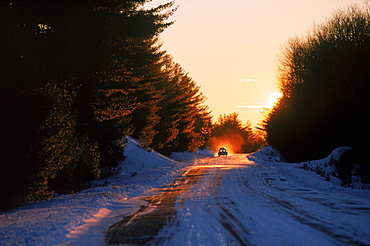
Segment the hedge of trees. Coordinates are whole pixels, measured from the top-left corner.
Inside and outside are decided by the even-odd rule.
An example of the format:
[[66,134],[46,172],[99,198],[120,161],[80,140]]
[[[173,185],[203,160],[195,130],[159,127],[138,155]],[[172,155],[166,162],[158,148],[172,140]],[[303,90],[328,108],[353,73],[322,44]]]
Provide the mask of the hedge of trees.
[[369,99],[370,87],[370,13],[369,4],[364,7],[352,6],[345,10],[335,12],[326,22],[317,25],[304,37],[293,38],[289,41],[281,53],[279,65],[279,85],[283,96],[264,122],[268,143],[276,147],[287,160],[295,162],[321,158],[326,156],[339,146],[349,146],[355,149],[360,157],[362,170],[365,180],[370,181],[370,158],[368,153],[370,134],[370,103]]
[[210,139],[209,140],[209,145],[214,151],[218,151],[218,148],[222,147],[226,147],[230,152],[235,153],[248,153],[256,151],[260,148],[265,144],[265,139],[253,129],[250,122],[243,123],[239,118],[238,114],[234,112],[229,114],[220,115],[220,116],[213,126]]
[[131,135],[141,140],[143,147],[150,147],[167,154],[172,151],[193,150],[205,145],[212,124],[208,108],[203,105],[204,98],[195,83],[183,70],[160,46],[157,35],[173,23],[167,20],[175,10],[172,2],[145,11],[142,7],[146,0],[121,1],[115,0],[90,0],[86,1],[0,1],[1,60],[0,81],[0,166],[0,210],[4,210],[32,201],[47,199],[58,193],[71,193],[85,188],[91,180],[99,178],[101,168],[117,166],[124,158],[123,136]]

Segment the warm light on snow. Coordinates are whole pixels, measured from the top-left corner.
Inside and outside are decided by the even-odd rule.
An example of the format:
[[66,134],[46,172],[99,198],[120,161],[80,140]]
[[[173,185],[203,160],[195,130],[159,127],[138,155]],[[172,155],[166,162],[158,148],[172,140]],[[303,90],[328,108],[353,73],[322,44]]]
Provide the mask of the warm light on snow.
[[200,168],[209,168],[226,169],[233,169],[248,168],[250,164],[251,165],[257,165],[253,162],[247,162],[249,163],[239,164],[222,164],[204,165],[198,165],[195,167]]
[[80,234],[85,234],[87,233],[89,228],[93,226],[95,226],[100,222],[102,218],[104,218],[111,212],[109,209],[105,208],[101,208],[99,211],[90,218],[85,220],[83,224],[72,229],[66,236],[68,238],[78,238]]
[[[370,190],[342,187],[337,184],[338,178],[331,177],[330,181],[312,171],[302,169],[303,163],[284,163],[279,155],[270,145],[253,154],[236,154],[227,157],[215,158],[209,149],[193,152],[174,153],[168,159],[155,151],[150,152],[139,147],[139,142],[129,137],[125,151],[126,159],[122,164],[122,173],[96,183],[94,188],[68,195],[59,195],[52,199],[37,203],[32,203],[11,211],[0,213],[0,245],[87,245],[92,246],[107,245],[106,234],[109,227],[131,215],[128,227],[133,226],[148,214],[159,215],[163,212],[169,223],[155,235],[152,245],[302,245],[370,245],[370,236],[368,229],[370,225]],[[328,161],[337,156],[338,149],[324,159],[307,162],[305,166],[321,167],[330,173]],[[150,205],[145,198],[152,197],[161,198],[152,200]],[[169,211],[163,206],[170,201]],[[219,147],[228,147],[226,143],[220,143]],[[130,175],[133,171],[138,173],[134,176]],[[175,211],[177,216],[171,216]]]

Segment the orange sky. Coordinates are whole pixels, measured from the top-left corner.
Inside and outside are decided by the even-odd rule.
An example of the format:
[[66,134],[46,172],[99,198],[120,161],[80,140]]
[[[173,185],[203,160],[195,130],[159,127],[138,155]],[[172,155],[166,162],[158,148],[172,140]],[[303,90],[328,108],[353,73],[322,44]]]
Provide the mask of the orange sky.
[[[345,8],[352,3],[362,4],[365,0],[175,0],[175,6],[180,5],[171,20],[176,20],[175,24],[164,31],[161,36],[164,47],[194,80],[201,88],[202,93],[209,99],[205,102],[210,108],[215,121],[222,114],[237,112],[244,123],[248,120],[254,125],[261,121],[261,108],[268,103],[272,93],[276,93],[276,66],[277,56],[282,45],[286,43],[289,38],[305,35],[314,24],[324,21],[336,10]],[[148,6],[157,6],[170,1],[168,0],[154,0]]]

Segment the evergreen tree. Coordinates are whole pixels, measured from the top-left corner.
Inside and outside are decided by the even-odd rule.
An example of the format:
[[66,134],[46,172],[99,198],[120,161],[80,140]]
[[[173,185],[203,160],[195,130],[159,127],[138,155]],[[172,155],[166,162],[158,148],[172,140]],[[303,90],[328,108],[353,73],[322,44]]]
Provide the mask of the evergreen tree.
[[196,84],[183,70],[179,64],[175,63],[169,55],[164,55],[160,63],[162,68],[162,74],[160,88],[163,92],[160,102],[160,109],[159,111],[160,121],[155,128],[157,133],[154,139],[153,147],[166,155],[173,151],[183,151],[188,150],[193,151],[198,148],[204,146],[207,137],[206,133],[210,127],[210,114],[207,107],[203,105],[205,98],[200,92],[199,88]]
[[7,34],[1,38],[2,65],[0,74],[1,130],[1,165],[0,198],[7,202],[0,205],[2,210],[33,200],[41,200],[53,196],[54,192],[69,193],[85,188],[88,182],[99,177],[99,169],[118,165],[123,159],[123,137],[129,134],[140,139],[144,147],[153,147],[167,153],[176,150],[194,150],[204,145],[211,124],[208,109],[203,105],[204,99],[194,81],[162,51],[157,39],[158,34],[173,23],[167,21],[175,10],[172,2],[147,10],[140,8],[146,0],[126,1],[91,1],[30,1],[0,2],[0,30]]
[[85,187],[86,182],[99,176],[98,166],[115,166],[122,158],[123,148],[122,137],[134,130],[135,123],[130,115],[141,108],[141,103],[148,99],[137,99],[144,92],[149,94],[154,86],[146,74],[150,65],[158,58],[153,47],[154,38],[170,24],[165,22],[174,10],[164,11],[172,6],[172,2],[150,10],[138,9],[145,0],[127,1],[115,1],[24,1],[0,2],[0,29],[4,34],[1,39],[2,64],[0,75],[0,83],[1,147],[0,198],[5,202],[1,204],[0,209],[7,209],[31,200],[38,200],[50,197],[54,191],[62,193],[76,191]]

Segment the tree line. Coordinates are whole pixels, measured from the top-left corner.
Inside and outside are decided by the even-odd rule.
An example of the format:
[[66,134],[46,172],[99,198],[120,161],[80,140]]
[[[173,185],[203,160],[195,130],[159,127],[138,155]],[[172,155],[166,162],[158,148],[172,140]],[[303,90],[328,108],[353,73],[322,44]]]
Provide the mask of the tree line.
[[267,116],[262,125],[267,134],[267,142],[276,147],[288,161],[296,162],[322,158],[328,155],[336,148],[342,146],[349,146],[356,150],[360,165],[360,171],[364,181],[370,182],[370,157],[368,152],[370,133],[370,102],[368,98],[370,90],[370,9],[368,4],[363,7],[354,5],[345,10],[337,11],[325,22],[315,25],[306,36],[290,39],[280,54],[279,63],[279,86],[282,96],[279,102]]
[[204,104],[205,99],[196,83],[163,49],[158,40],[158,35],[174,22],[167,21],[176,9],[172,1],[151,9],[143,9],[144,0],[121,1],[115,0],[91,0],[87,1],[0,1],[1,58],[0,85],[0,146],[0,197],[1,201],[0,210],[5,210],[28,202],[50,198],[56,193],[70,193],[86,188],[89,181],[99,178],[101,168],[116,167],[124,158],[124,137],[130,135],[140,140],[143,148],[152,148],[164,154],[174,151],[194,150],[206,146],[212,127],[212,119],[208,108]]
[[218,151],[218,148],[222,147],[226,147],[230,153],[250,153],[258,150],[261,146],[265,145],[265,140],[263,136],[254,130],[250,122],[248,121],[244,124],[238,117],[239,115],[234,112],[233,113],[221,115],[218,119],[213,125],[208,145],[215,151]]

